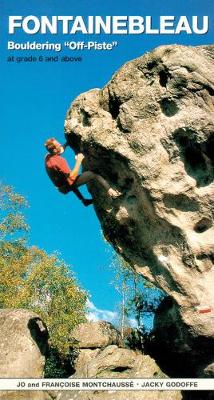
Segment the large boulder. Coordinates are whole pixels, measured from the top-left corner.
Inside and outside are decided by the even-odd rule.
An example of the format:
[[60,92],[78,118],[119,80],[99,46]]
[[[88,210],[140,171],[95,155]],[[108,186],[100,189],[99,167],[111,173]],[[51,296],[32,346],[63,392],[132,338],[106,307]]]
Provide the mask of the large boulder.
[[105,346],[116,344],[117,346],[121,340],[120,333],[115,329],[111,323],[104,321],[100,321],[94,322],[83,323],[79,325],[73,330],[72,335],[72,339],[78,343],[79,348],[90,348],[88,349],[107,347]]
[[[38,315],[27,310],[20,309],[14,310],[7,309],[3,310],[0,310],[0,334],[1,338],[0,343],[0,378],[42,378],[43,376],[45,361],[45,356],[47,349],[48,332],[46,327]],[[44,400],[49,398],[48,394],[41,392],[18,392],[20,391],[12,392],[2,391],[4,392],[0,392],[0,399],[11,400],[29,400]]]
[[[91,182],[89,188],[95,200],[94,206],[106,238],[134,269],[167,293],[173,301],[173,308],[166,317],[167,322],[172,316],[176,322],[177,351],[195,355],[210,352],[210,347],[214,337],[214,297],[213,284],[214,278],[213,257],[214,243],[213,213],[214,141],[214,77],[214,46],[187,47],[172,45],[160,47],[147,54],[124,65],[103,89],[95,89],[80,95],[73,103],[68,111],[65,124],[66,136],[71,146],[76,151],[82,151],[85,155],[84,168],[98,172],[123,194],[112,202],[97,182]],[[203,371],[196,370],[187,371],[188,376],[203,376]],[[170,346],[174,346],[174,334]],[[168,343],[171,337],[169,332]]]
[[[166,376],[160,369],[155,362],[150,356],[142,354],[139,350],[133,350],[115,345],[109,345],[111,338],[118,336],[118,331],[111,325],[108,332],[106,328],[109,324],[103,321],[99,322],[81,324],[80,334],[81,340],[76,345],[80,351],[75,363],[75,374],[70,378],[106,378],[110,379],[119,378],[123,379],[128,378],[165,378]],[[101,391],[97,390],[93,391],[78,391],[59,392],[56,400],[85,400],[90,398],[92,400],[125,400],[123,399],[145,400],[149,399],[154,400],[180,400],[182,397],[180,392],[161,392],[155,391],[151,392],[143,391],[132,392],[128,391]],[[105,326],[105,339],[106,345],[100,346],[102,339],[98,344],[97,348],[91,346],[86,349],[85,344],[88,340],[89,329],[92,334],[92,325],[94,328],[94,332],[99,331],[101,326]],[[78,339],[77,331],[75,328],[74,332],[77,339]],[[91,339],[91,345],[93,339]],[[95,340],[96,343],[96,335]]]
[[85,349],[81,350],[75,366],[76,371],[73,377],[82,378],[133,378],[164,378],[166,376],[160,369],[152,358],[147,355],[142,355],[141,352],[124,348],[119,348],[115,345],[111,345],[101,350],[97,350],[89,351]]

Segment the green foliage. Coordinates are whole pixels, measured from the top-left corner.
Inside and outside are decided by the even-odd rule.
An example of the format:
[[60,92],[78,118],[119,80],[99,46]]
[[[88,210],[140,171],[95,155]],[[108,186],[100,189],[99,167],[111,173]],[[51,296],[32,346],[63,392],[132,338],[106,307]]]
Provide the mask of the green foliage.
[[24,197],[14,192],[12,186],[0,185],[0,239],[5,239],[8,235],[12,236],[11,235],[17,232],[26,232],[29,228],[25,221],[25,219],[21,211],[22,208],[28,206],[28,204]]
[[39,314],[46,324],[48,328],[52,345],[57,347],[60,352],[67,353],[70,347],[69,336],[73,327],[81,322],[85,321],[85,313],[86,293],[78,287],[74,277],[64,262],[60,260],[54,255],[48,255],[42,250],[35,247],[27,248],[20,243],[2,243],[0,246],[0,263],[1,267],[0,284],[0,306],[3,308],[23,308],[32,310]]
[[123,260],[120,256],[116,255],[113,260],[112,265],[114,273],[114,278],[113,283],[116,289],[121,295],[122,300],[119,307],[120,313],[120,319],[119,326],[123,336],[124,328],[130,325],[130,318],[135,319],[137,327],[139,330],[145,333],[153,327],[151,326],[153,317],[160,303],[165,296],[163,292],[134,271],[127,262]]
[[62,358],[59,355],[57,351],[55,351],[55,348],[51,348],[46,362],[45,369],[45,378],[53,378],[57,379],[62,378],[66,378],[67,372],[67,371],[62,362]]
[[69,354],[69,350],[71,345],[70,336],[72,329],[78,324],[85,321],[85,311],[87,295],[77,284],[74,275],[69,268],[56,254],[50,255],[36,247],[27,247],[25,239],[16,239],[17,232],[24,232],[28,229],[22,213],[22,207],[27,205],[24,198],[17,194],[13,193],[12,188],[8,186],[1,186],[0,191],[0,232],[2,235],[0,242],[0,308],[24,308],[34,311],[39,314],[48,327],[50,338],[50,344],[52,348],[56,348],[59,354],[65,357]]
[[63,356],[59,353],[57,348],[55,347],[50,347],[48,356],[46,362],[45,369],[45,373],[44,377],[47,378],[56,378],[54,379],[63,378],[67,378],[73,374],[75,372],[74,365],[75,360],[79,353],[78,349],[74,349],[68,354]]
[[143,346],[143,339],[141,333],[138,329],[132,329],[125,339],[125,346],[129,348],[130,349],[134,349],[132,350],[138,349],[142,350]]

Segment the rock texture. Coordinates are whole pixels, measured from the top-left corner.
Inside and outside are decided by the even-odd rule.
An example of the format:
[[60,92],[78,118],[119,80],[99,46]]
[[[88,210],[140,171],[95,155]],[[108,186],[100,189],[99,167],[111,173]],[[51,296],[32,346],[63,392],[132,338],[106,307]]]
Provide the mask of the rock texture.
[[17,392],[9,391],[3,391],[5,392],[1,392],[1,394],[0,399],[3,400],[53,400],[56,399],[48,394],[48,393],[40,391],[15,391]]
[[182,398],[180,392],[164,391],[118,391],[95,391],[97,392],[89,391],[74,391],[70,392],[62,392],[58,395],[57,400],[181,400]]
[[[0,378],[42,378],[44,368],[48,334],[45,326],[39,316],[32,312],[20,309],[18,310],[0,310],[0,333],[1,337],[0,344]],[[50,398],[47,393],[39,392],[20,392],[0,392],[0,399],[11,400],[20,400],[44,400]]]
[[84,348],[89,348],[89,349],[105,347],[109,345],[119,345],[121,338],[119,332],[115,329],[111,323],[104,321],[100,321],[95,323],[93,322],[83,323],[79,325],[73,330],[72,335],[73,340],[77,342],[78,346],[83,349]]
[[[72,378],[149,378],[164,378],[166,376],[160,369],[152,358],[139,352],[125,348],[121,348],[116,345],[109,345],[112,337],[116,337],[121,340],[119,332],[107,322],[102,321],[82,324],[78,332],[76,328],[71,337],[76,337],[80,351],[75,366],[76,371]],[[134,392],[126,391],[97,391],[80,391],[60,392],[57,397],[57,400],[100,400],[125,400],[123,399],[145,400],[149,399],[154,400],[164,399],[165,400],[179,400],[182,398],[180,392],[159,392],[155,391],[151,392],[139,391]],[[94,338],[94,342],[97,343],[97,348],[91,347],[91,343],[87,340],[90,336]],[[80,346],[82,342],[83,348]],[[85,345],[88,342],[88,346]]]
[[[177,339],[177,353],[199,354],[209,352],[214,335],[214,293],[213,289],[214,273],[213,262],[214,258],[213,197],[214,155],[214,79],[213,46],[186,47],[174,45],[160,47],[149,53],[124,65],[103,89],[95,89],[80,95],[73,103],[67,114],[65,128],[68,141],[75,151],[82,151],[85,155],[84,168],[100,173],[123,195],[111,202],[98,184],[92,182],[89,188],[95,200],[95,210],[100,220],[105,237],[136,271],[162,289],[172,298],[173,302],[166,319],[172,319]],[[210,360],[203,370],[207,368],[211,371]],[[206,307],[210,311],[201,313]],[[191,370],[192,375],[199,373]],[[200,377],[205,373],[201,370]],[[169,343],[171,335],[167,339]]]

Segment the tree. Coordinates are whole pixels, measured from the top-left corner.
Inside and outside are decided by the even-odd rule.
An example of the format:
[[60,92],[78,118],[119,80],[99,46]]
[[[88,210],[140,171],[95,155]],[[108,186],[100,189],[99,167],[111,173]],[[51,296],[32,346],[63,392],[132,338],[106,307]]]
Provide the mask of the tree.
[[25,233],[28,229],[22,210],[26,203],[23,197],[13,192],[12,188],[8,186],[0,186],[0,231],[1,235],[0,246],[0,308],[24,308],[32,310],[39,314],[46,324],[48,328],[50,337],[50,343],[52,347],[56,348],[58,352],[64,355],[68,354],[71,345],[70,338],[71,330],[78,324],[86,320],[85,315],[86,300],[87,298],[86,292],[78,286],[74,276],[69,267],[55,254],[49,255],[44,251],[34,246],[29,248],[26,244],[26,238],[20,238],[17,234]]
[[119,256],[116,254],[112,261],[111,266],[114,272],[114,278],[112,283],[117,291],[121,296],[121,301],[118,307],[119,310],[118,323],[121,334],[122,339],[124,339],[124,335],[125,327],[129,326],[129,322],[128,317],[129,313],[128,306],[128,301],[130,297],[130,279],[133,276],[125,261]]
[[165,295],[162,291],[149,282],[143,277],[135,272],[126,261],[123,260],[121,256],[116,255],[113,259],[112,265],[114,272],[114,276],[113,283],[116,289],[121,295],[122,299],[120,309],[121,309],[120,322],[120,330],[123,337],[124,330],[130,323],[130,319],[135,320],[137,329],[144,333],[152,329],[152,321],[157,308]]
[[68,353],[71,343],[69,338],[73,327],[81,322],[85,321],[85,305],[87,296],[85,292],[77,286],[74,276],[63,261],[59,260],[57,256],[53,255],[47,255],[45,251],[41,250],[36,247],[27,248],[19,243],[2,243],[0,246],[0,263],[1,267],[0,282],[0,306],[3,308],[24,308],[32,310],[39,314],[48,327],[51,345],[57,348],[62,354]]
[[0,239],[2,240],[7,238],[19,232],[23,233],[27,232],[29,228],[25,220],[22,210],[23,208],[28,207],[28,204],[24,197],[19,194],[14,192],[13,188],[11,186],[5,185],[0,184]]

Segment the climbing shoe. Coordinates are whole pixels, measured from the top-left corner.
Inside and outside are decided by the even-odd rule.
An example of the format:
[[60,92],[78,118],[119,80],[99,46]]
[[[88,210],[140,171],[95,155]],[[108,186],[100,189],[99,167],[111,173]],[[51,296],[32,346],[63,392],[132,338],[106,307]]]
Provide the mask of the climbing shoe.
[[82,200],[82,201],[85,207],[86,206],[87,207],[88,206],[92,204],[93,204],[93,199],[86,199]]

